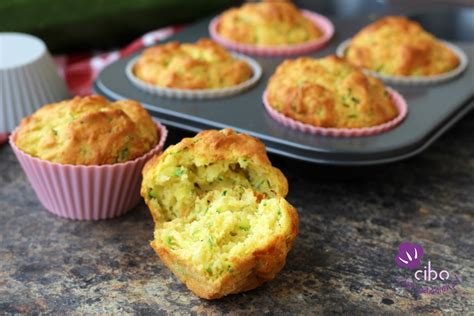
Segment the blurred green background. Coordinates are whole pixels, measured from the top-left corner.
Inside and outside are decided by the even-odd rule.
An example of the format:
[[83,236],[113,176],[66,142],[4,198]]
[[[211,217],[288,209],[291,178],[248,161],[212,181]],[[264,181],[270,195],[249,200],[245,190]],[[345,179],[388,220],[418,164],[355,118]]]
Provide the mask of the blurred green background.
[[234,0],[0,0],[0,32],[7,32],[11,31],[29,33],[37,36],[44,40],[53,53],[78,52],[93,49],[106,49],[125,45],[144,33],[165,26],[190,22],[201,17],[216,13],[232,5],[239,5],[242,1]]

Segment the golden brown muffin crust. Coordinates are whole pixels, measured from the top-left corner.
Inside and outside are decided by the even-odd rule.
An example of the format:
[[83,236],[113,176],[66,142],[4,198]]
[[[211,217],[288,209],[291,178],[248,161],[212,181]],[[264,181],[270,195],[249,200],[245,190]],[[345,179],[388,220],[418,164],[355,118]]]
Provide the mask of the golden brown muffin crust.
[[221,46],[211,40],[205,39],[201,39],[194,44],[188,43],[171,42],[145,49],[134,66],[133,72],[140,79],[155,86],[168,88],[183,89],[215,89],[235,86],[250,79],[252,75],[252,69],[246,62],[235,58]]
[[[266,153],[265,145],[257,139],[246,134],[239,134],[229,128],[220,131],[212,130],[206,130],[199,133],[194,137],[190,138],[185,138],[175,145],[169,147],[164,154],[155,157],[145,166],[144,173],[149,168],[163,160],[169,155],[186,150],[192,151],[198,164],[204,164],[215,161],[228,160],[233,160],[237,161],[240,157],[245,157],[253,163],[259,165],[263,168],[271,168],[271,163]],[[279,170],[272,167],[279,176],[279,180],[283,185],[281,189],[278,193],[286,197],[288,189],[286,180]],[[158,161],[151,162],[156,159]]]
[[16,134],[16,145],[23,151],[35,157],[46,160],[63,164],[86,165],[97,165],[110,164],[132,160],[145,154],[155,146],[158,140],[158,135],[156,127],[148,113],[137,101],[129,100],[110,102],[100,96],[86,96],[46,105],[22,121]]
[[[288,191],[287,180],[280,171],[272,166],[266,154],[264,145],[256,139],[247,135],[235,133],[231,128],[218,131],[214,130],[201,132],[194,137],[184,139],[147,163],[143,171],[142,194],[155,222],[155,237],[151,245],[161,259],[183,283],[198,296],[208,299],[215,299],[226,295],[250,290],[271,279],[283,268],[288,253],[298,232],[298,216],[296,211],[284,198]],[[269,185],[261,186],[261,179]]]
[[[257,139],[246,134],[240,134],[229,128],[220,131],[212,130],[206,130],[199,133],[194,137],[182,139],[179,143],[168,147],[163,154],[155,156],[146,163],[142,173],[145,175],[159,165],[164,163],[171,155],[175,157],[182,152],[192,152],[194,161],[197,166],[202,166],[221,161],[231,161],[237,163],[243,160],[248,164],[252,171],[260,175],[265,174],[270,181],[275,190],[275,193],[284,197],[288,194],[288,183],[286,178],[278,168],[273,167],[266,153],[265,145]],[[149,197],[143,190],[142,194],[146,202]]]
[[319,59],[315,59],[307,57],[284,61],[277,69],[274,75],[270,78],[267,90],[267,97],[270,104],[273,108],[284,115],[301,122],[320,127],[349,128],[357,128],[368,127],[381,124],[395,118],[398,112],[389,95],[380,81],[364,74],[361,70],[338,57],[333,55]]
[[217,29],[220,36],[229,40],[240,43],[258,46],[281,46],[298,44],[310,41],[318,38],[322,36],[321,31],[316,27],[312,21],[303,16],[299,10],[292,3],[285,1],[266,1],[258,3],[247,3],[238,8],[233,8],[226,11],[221,15]]
[[439,74],[447,72],[455,68],[459,65],[459,60],[455,53],[432,35],[427,32],[416,22],[403,17],[390,16],[381,19],[365,27],[355,35],[346,51],[345,55],[346,59],[355,65],[360,66],[387,75],[412,76],[426,76]]

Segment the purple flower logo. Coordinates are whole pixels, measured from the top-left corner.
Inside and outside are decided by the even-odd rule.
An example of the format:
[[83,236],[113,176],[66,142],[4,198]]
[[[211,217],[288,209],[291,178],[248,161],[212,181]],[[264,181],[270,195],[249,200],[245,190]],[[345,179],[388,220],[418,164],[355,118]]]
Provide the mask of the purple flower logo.
[[421,245],[414,244],[407,242],[402,242],[399,247],[399,251],[395,259],[397,265],[402,268],[409,269],[413,269],[419,267],[421,264],[421,260],[424,254],[424,251]]

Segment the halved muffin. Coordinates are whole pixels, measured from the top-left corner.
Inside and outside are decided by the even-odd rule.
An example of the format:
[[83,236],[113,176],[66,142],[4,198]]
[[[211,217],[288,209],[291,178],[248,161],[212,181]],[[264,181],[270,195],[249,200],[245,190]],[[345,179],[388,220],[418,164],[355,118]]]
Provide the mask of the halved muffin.
[[322,32],[318,29],[312,21],[304,16],[299,9],[290,2],[284,1],[266,1],[257,3],[247,3],[238,8],[233,8],[226,11],[220,16],[217,32],[221,37],[234,42],[262,47],[286,46],[290,45],[301,44],[316,39],[322,36]]
[[229,129],[205,131],[192,138],[186,138],[176,145],[170,147],[161,155],[149,161],[143,171],[142,194],[155,222],[154,240],[150,243],[161,259],[181,281],[198,296],[208,299],[214,299],[230,294],[250,290],[271,279],[283,268],[286,257],[298,232],[298,217],[295,209],[284,199],[288,190],[287,180],[280,171],[272,166],[266,154],[264,145],[256,139]]
[[390,16],[381,19],[365,27],[354,36],[345,52],[345,58],[353,64],[385,75],[406,76],[430,76],[445,73],[456,68],[460,62],[456,54],[443,43],[438,40],[431,34],[427,32],[416,22],[400,16]]
[[172,42],[148,48],[143,51],[133,68],[133,74],[141,80],[157,87],[167,88],[196,90],[197,89],[217,89],[235,86],[250,79],[253,74],[252,69],[245,61],[235,58],[223,47],[209,39],[201,39],[195,43],[186,43]]
[[307,57],[302,57],[295,60],[287,60],[283,62],[269,80],[266,95],[269,105],[278,112],[297,121],[319,127],[348,128],[361,128],[375,126],[391,120],[398,115],[397,109],[381,81],[365,74],[358,68],[338,57],[333,55],[319,59],[315,59]]

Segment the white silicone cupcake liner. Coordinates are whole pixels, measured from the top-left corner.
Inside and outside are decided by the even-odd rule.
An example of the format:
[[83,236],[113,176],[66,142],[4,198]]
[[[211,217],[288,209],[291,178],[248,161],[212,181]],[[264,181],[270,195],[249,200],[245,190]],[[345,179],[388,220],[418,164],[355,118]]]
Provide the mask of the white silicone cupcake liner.
[[386,90],[387,90],[398,111],[397,117],[385,123],[379,125],[366,128],[330,128],[318,127],[297,121],[284,115],[273,108],[269,103],[266,89],[264,92],[263,97],[263,103],[268,114],[276,121],[287,127],[307,133],[317,135],[337,137],[355,137],[376,135],[387,131],[394,128],[402,122],[408,113],[408,108],[405,99],[396,91],[386,86]]
[[[384,83],[399,85],[427,85],[439,83],[451,80],[462,73],[466,68],[468,64],[468,58],[462,49],[446,41],[440,41],[455,53],[460,62],[457,68],[445,73],[436,75],[420,77],[404,76],[394,76],[386,75],[370,70],[364,68],[363,71],[367,74],[382,80]],[[346,49],[350,44],[351,39],[347,39],[339,45],[336,52],[339,57],[344,58]]]
[[45,104],[59,101],[69,98],[69,93],[65,84],[58,74],[56,68],[48,51],[44,43],[39,39],[30,35],[18,33],[0,33],[0,46],[2,50],[0,61],[0,84],[1,88],[0,99],[0,133],[7,133],[13,131],[20,122],[22,118],[31,114]]
[[167,135],[167,130],[163,125],[156,123],[160,139],[158,144],[146,154],[131,161],[116,164],[89,166],[59,164],[33,157],[25,153],[16,146],[16,129],[10,137],[10,144],[14,152],[42,205],[52,213],[65,218],[80,220],[97,220],[111,218],[122,215],[135,206],[140,200],[141,171],[145,163],[153,156],[162,152]]
[[334,34],[334,26],[329,19],[322,15],[306,10],[301,10],[302,14],[313,22],[317,28],[321,30],[323,34],[320,38],[300,44],[286,46],[280,47],[281,46],[273,47],[259,47],[247,44],[243,44],[229,40],[221,36],[217,31],[219,22],[220,16],[214,18],[209,25],[209,31],[211,38],[223,46],[231,50],[247,54],[261,56],[269,57],[286,56],[302,54],[313,52],[321,48],[326,44],[327,44]]
[[199,90],[164,88],[155,86],[140,79],[132,72],[135,64],[139,58],[138,56],[129,61],[126,67],[126,74],[129,80],[138,88],[144,91],[158,96],[179,99],[200,100],[226,97],[238,94],[250,88],[257,83],[262,75],[262,68],[255,60],[246,56],[232,53],[233,57],[244,61],[252,68],[252,77],[246,81],[235,86],[218,89],[203,89]]

